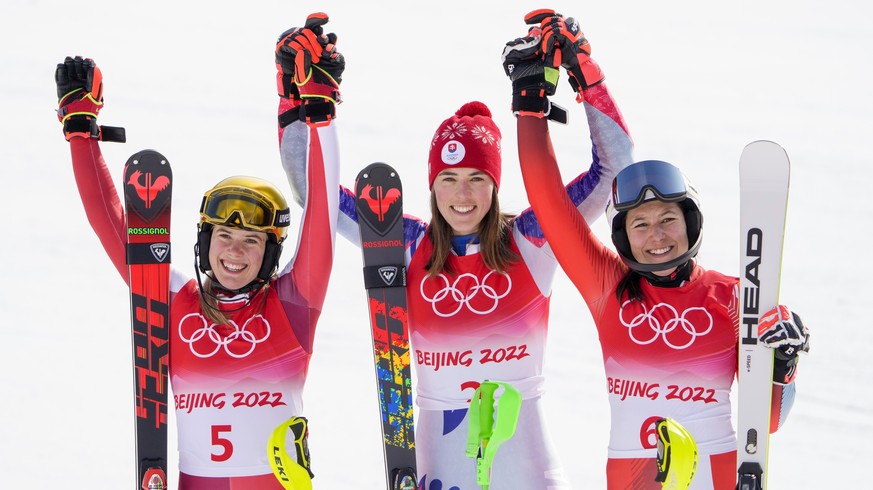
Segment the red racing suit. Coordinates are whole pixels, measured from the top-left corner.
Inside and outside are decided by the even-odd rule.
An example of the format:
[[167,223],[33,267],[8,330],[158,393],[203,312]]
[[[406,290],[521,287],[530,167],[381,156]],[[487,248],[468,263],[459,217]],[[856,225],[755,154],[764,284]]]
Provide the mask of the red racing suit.
[[[424,270],[433,248],[427,236],[428,222],[408,215],[404,217],[404,239],[406,247],[408,314],[416,395],[416,452],[418,475],[426,488],[477,490],[474,460],[465,456],[467,440],[467,408],[471,394],[484,379],[510,382],[522,393],[523,401],[516,434],[501,447],[493,467],[492,488],[556,489],[570,488],[557,456],[551,448],[541,399],[544,389],[543,371],[551,290],[557,263],[532,210],[527,208],[510,222],[511,247],[522,258],[504,274],[489,270],[479,252],[479,244],[468,244],[464,254],[452,254],[447,258],[453,273],[444,272],[432,279]],[[574,212],[582,219],[594,220],[601,215],[609,194],[609,183],[617,172],[632,161],[632,142],[619,112],[604,83],[588,91],[584,104],[592,146],[591,168],[560,191],[573,197]],[[354,193],[341,187],[338,232],[360,246]],[[294,177],[298,172],[287,169],[297,193],[305,193],[305,183]]]
[[[309,128],[302,124],[309,135],[302,175],[310,192],[303,196],[303,210],[295,254],[269,286],[253,294],[221,299],[220,307],[230,312],[228,325],[214,325],[202,312],[197,280],[187,278],[174,267],[171,274],[170,378],[178,429],[180,490],[251,489],[282,489],[269,466],[266,444],[274,428],[291,417],[303,414],[302,394],[312,350],[316,324],[322,310],[332,265],[336,224],[339,161],[334,127]],[[128,268],[125,262],[126,233],[121,202],[96,139],[73,138],[70,142],[74,174],[89,221],[123,280],[128,281]],[[282,154],[291,153],[294,143],[286,144],[283,129],[279,131]],[[182,210],[193,218],[197,210]],[[192,227],[188,243],[196,238]]]
[[[657,482],[655,421],[661,417],[671,417],[686,427],[695,439],[699,453],[699,463],[691,489],[733,490],[736,484],[736,438],[731,422],[730,390],[737,372],[738,352],[738,279],[695,265],[689,279],[677,288],[657,287],[642,279],[643,301],[618,301],[615,288],[629,270],[615,251],[601,243],[585,221],[579,217],[562,187],[560,174],[545,121],[521,116],[518,120],[519,157],[528,196],[559,263],[587,302],[597,328],[601,345],[611,412],[611,426],[607,470],[608,489],[661,489]],[[791,406],[795,387],[774,384],[773,429],[777,427]]]

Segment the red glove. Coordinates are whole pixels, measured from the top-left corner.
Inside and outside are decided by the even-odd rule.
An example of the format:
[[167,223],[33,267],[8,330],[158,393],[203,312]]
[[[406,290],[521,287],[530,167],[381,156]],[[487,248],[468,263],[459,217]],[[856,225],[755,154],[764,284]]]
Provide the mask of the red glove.
[[77,56],[73,58],[68,56],[63,63],[57,65],[55,76],[59,105],[57,112],[59,121],[63,123],[65,137],[68,141],[73,137],[96,138],[102,140],[124,142],[125,137],[123,128],[102,127],[97,125],[96,118],[103,106],[102,92],[103,88],[101,71],[92,59]]
[[546,58],[546,62],[556,67],[561,66],[565,68],[569,76],[569,83],[578,94],[577,101],[582,101],[582,91],[603,81],[605,77],[597,63],[590,58],[591,50],[590,45],[580,29],[577,21],[571,17],[565,19],[558,14],[543,20],[541,24],[543,35],[543,48]]
[[281,34],[276,45],[277,82],[280,96],[301,101],[300,119],[315,126],[327,124],[335,117],[335,105],[341,102],[339,87],[345,66],[345,59],[336,49],[335,45],[337,38],[334,33],[324,34],[322,26],[330,20],[325,13],[314,13],[309,16],[304,27],[290,29]]

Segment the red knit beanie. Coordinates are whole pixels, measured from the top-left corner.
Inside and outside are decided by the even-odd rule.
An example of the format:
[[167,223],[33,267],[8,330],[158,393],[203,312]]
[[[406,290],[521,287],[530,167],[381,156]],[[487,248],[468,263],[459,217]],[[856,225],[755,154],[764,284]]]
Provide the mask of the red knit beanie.
[[453,167],[465,167],[478,169],[486,173],[493,179],[496,188],[499,188],[501,173],[501,133],[493,121],[491,112],[483,102],[473,101],[465,104],[452,116],[441,123],[433,137],[429,154],[429,188],[432,188],[436,176],[443,170]]

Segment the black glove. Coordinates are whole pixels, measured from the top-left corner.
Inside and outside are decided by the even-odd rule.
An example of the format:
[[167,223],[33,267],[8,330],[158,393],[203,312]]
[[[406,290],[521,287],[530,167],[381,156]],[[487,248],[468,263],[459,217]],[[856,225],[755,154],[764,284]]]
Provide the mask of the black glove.
[[779,384],[789,384],[795,380],[799,352],[809,352],[809,332],[799,316],[783,305],[779,305],[762,315],[759,324],[759,340],[767,347],[775,349],[773,381]]
[[525,22],[530,25],[527,36],[515,39],[506,43],[502,55],[502,60],[505,74],[509,77],[512,83],[513,93],[511,108],[516,115],[533,115],[539,117],[547,116],[566,124],[566,111],[556,105],[553,113],[553,106],[547,97],[555,94],[559,72],[557,68],[546,63],[542,46],[542,32],[539,25],[543,18],[559,15],[550,10],[536,10],[525,15]]
[[103,88],[101,71],[91,58],[73,57],[67,56],[63,62],[57,65],[55,76],[59,105],[57,112],[58,118],[62,124],[65,137],[68,141],[74,137],[95,138],[106,141],[125,142],[124,128],[118,128],[98,126],[96,120],[99,113],[103,106],[103,99],[102,92]]
[[329,21],[327,14],[321,13],[310,14],[303,28],[291,28],[280,35],[276,45],[276,57],[278,88],[280,96],[300,100],[299,119],[315,126],[328,124],[335,116],[335,105],[341,103],[339,87],[345,66],[344,57],[335,48],[337,37],[334,33],[324,34],[322,26]]

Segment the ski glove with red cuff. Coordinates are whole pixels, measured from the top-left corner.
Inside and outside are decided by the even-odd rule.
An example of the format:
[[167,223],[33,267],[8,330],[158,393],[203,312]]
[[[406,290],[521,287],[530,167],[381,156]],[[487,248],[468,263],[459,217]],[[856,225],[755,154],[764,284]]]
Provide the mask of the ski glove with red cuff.
[[569,82],[574,91],[578,94],[577,101],[582,102],[582,91],[602,82],[605,78],[598,64],[590,58],[591,47],[581,31],[578,22],[572,17],[564,18],[557,15],[542,19],[540,26],[542,31],[542,44],[546,59],[546,63],[556,67],[560,66],[566,69],[569,76]]
[[103,106],[102,85],[102,73],[91,58],[74,57],[67,56],[63,62],[57,65],[55,76],[59,106],[57,111],[58,119],[62,123],[65,137],[68,141],[74,137],[91,138],[96,138],[100,140],[122,142],[126,141],[124,128],[97,126],[96,118]]
[[767,347],[775,349],[773,381],[778,384],[789,384],[795,380],[799,352],[809,352],[809,332],[799,316],[783,305],[778,305],[761,316],[759,323],[759,340]]
[[513,90],[511,108],[514,114],[541,117],[547,116],[551,119],[566,123],[566,110],[550,103],[547,97],[555,94],[556,86],[559,75],[558,68],[547,63],[542,48],[542,32],[539,26],[543,19],[558,15],[553,10],[542,9],[528,13],[525,17],[525,23],[533,26],[528,29],[527,36],[514,39],[506,43],[502,55],[502,60],[505,74],[511,79]]
[[[329,20],[327,14],[318,12],[308,15],[304,28],[291,28],[280,35],[276,45],[276,57],[278,90],[281,97],[300,101],[291,111],[297,111],[298,119],[312,126],[328,125],[335,116],[335,105],[341,103],[339,87],[341,76],[345,68],[344,56],[338,52],[335,45],[337,37],[334,33],[324,34],[323,27]],[[285,126],[295,119],[284,113],[280,118],[280,125]]]

